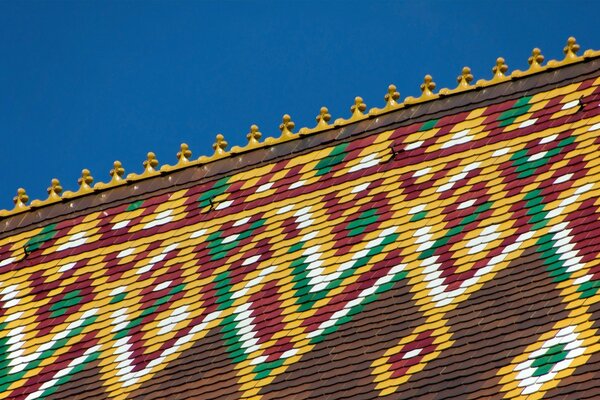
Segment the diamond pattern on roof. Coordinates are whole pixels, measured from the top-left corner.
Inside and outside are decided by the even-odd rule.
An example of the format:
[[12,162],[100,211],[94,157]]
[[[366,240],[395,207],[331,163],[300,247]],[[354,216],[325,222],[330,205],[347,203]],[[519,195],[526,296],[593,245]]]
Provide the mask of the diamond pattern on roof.
[[[235,171],[182,188],[69,217],[0,240],[0,398],[47,399],[90,388],[90,398],[161,398],[167,394],[181,398],[292,398],[328,397],[373,398],[384,395],[410,399],[446,387],[449,397],[542,398],[572,378],[600,350],[596,311],[600,299],[599,214],[600,78],[590,78],[512,100],[499,99],[489,104],[311,150],[241,172]],[[486,359],[480,366],[469,359]]]

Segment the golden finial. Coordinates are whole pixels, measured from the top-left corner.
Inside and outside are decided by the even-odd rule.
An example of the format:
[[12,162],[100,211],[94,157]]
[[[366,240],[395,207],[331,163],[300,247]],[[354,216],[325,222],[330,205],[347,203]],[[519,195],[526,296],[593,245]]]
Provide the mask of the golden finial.
[[578,45],[574,37],[569,37],[567,41],[567,45],[564,47],[563,52],[565,55],[565,60],[569,59],[574,59],[577,57],[577,53],[580,49],[579,43]]
[[317,124],[314,128],[310,128],[304,127],[299,129],[298,135],[302,136],[321,130],[330,128],[332,126],[328,123],[331,119],[331,116],[327,107],[324,106],[320,108],[320,112],[316,117]]
[[189,159],[191,158],[192,154],[191,150],[189,150],[189,146],[185,143],[180,144],[180,150],[176,155],[178,161],[177,165],[184,165],[190,163]]
[[542,64],[544,60],[544,56],[541,54],[541,50],[539,48],[535,48],[532,50],[532,54],[528,59],[528,63],[530,66],[530,70],[537,70],[541,68],[542,68]]
[[58,200],[61,198],[60,195],[63,190],[62,186],[60,184],[59,180],[55,178],[54,177],[51,181],[51,186],[47,188],[47,192],[49,195],[48,200]]
[[228,142],[227,142],[222,134],[217,134],[215,143],[212,146],[214,150],[214,155],[222,155],[226,154],[226,149],[228,145]]
[[81,177],[77,181],[80,189],[76,192],[66,191],[61,197],[66,199],[70,198],[93,191],[92,184],[94,180],[89,170],[84,168],[81,173]]
[[[109,175],[111,176],[111,180],[107,183],[98,182],[94,186],[94,190],[100,190],[119,185],[124,183],[127,181],[123,177],[125,173],[125,169],[122,167],[122,163],[119,161],[115,161],[113,164],[113,169],[110,170]],[[135,174],[130,174],[127,177],[128,180],[132,180],[139,176]]]
[[152,176],[156,175],[158,173],[157,168],[159,163],[154,152],[147,152],[147,159],[143,163],[144,170],[142,174],[138,174],[132,173],[127,176],[127,180],[130,181],[138,179],[143,179]]
[[31,207],[37,207],[56,202],[61,200],[61,194],[63,190],[62,186],[60,184],[59,180],[54,177],[51,181],[51,186],[47,188],[48,198],[44,200],[33,200],[30,204]]
[[472,85],[469,84],[473,81],[473,75],[471,74],[471,70],[470,68],[465,66],[462,70],[461,75],[457,76],[458,86],[457,88],[464,89],[468,88]]
[[29,198],[25,190],[26,189],[20,188],[17,190],[17,194],[13,199],[13,201],[15,205],[15,209],[18,210],[27,208],[26,204],[29,200]]
[[367,107],[363,100],[360,96],[356,96],[358,97],[355,97],[354,105],[352,105],[350,109],[352,114],[350,120],[353,120],[362,117]]
[[59,180],[54,177],[51,181],[51,186],[47,188],[48,198],[44,200],[33,200],[30,204],[31,207],[38,207],[53,203],[61,200],[61,194],[63,190],[62,186],[60,184]]
[[248,141],[248,145],[250,146],[254,146],[258,145],[260,140],[263,134],[259,131],[259,127],[257,125],[253,124],[250,128],[250,132],[246,135]]
[[115,183],[122,182],[123,180],[123,176],[126,170],[122,167],[122,163],[119,161],[115,161],[113,164],[113,169],[110,170],[109,174],[112,178],[110,183]]
[[388,108],[392,108],[398,105],[397,101],[400,97],[400,93],[397,90],[396,86],[392,84],[391,83],[388,87],[388,91],[386,95],[384,97],[385,102],[386,100],[386,104],[385,108],[388,109]]
[[420,88],[422,92],[422,98],[425,97],[425,98],[434,96],[433,90],[435,89],[436,85],[431,75],[427,75],[424,77],[424,81],[420,86]]
[[[420,87],[422,93],[419,98],[415,98],[411,96],[406,97],[404,101],[404,105],[412,104],[420,102],[429,100],[429,99],[437,97],[432,91],[437,87],[431,75],[426,75],[423,82]],[[443,91],[441,94],[445,94]]]
[[385,106],[381,109],[377,108],[371,108],[368,113],[370,116],[374,116],[386,111],[400,107],[403,105],[397,102],[400,97],[400,93],[398,92],[396,86],[393,84],[389,84],[387,92],[384,96],[384,99],[386,102]]
[[176,157],[178,160],[177,164],[173,166],[165,164],[161,166],[160,171],[167,172],[175,170],[191,163],[190,159],[192,155],[191,151],[186,143],[182,143],[180,146],[180,151],[176,153]]
[[[235,154],[246,151],[248,150],[263,145],[259,142],[263,134],[259,131],[259,127],[253,123],[250,128],[250,132],[246,136],[248,142],[246,146],[244,147],[237,146],[233,146],[230,150],[230,154]],[[267,138],[266,142],[272,143],[274,139],[272,138]]]
[[87,169],[83,169],[81,175],[82,176],[78,179],[78,183],[80,187],[80,191],[87,191],[92,190],[91,186],[94,180],[89,170]]
[[508,65],[506,65],[504,58],[500,57],[496,59],[496,64],[492,69],[494,75],[492,80],[501,80],[506,78],[506,75],[505,75],[508,70]]
[[159,163],[154,152],[148,152],[147,155],[147,159],[143,162],[144,172],[148,174],[156,172],[156,168],[158,167]]
[[282,133],[281,138],[289,139],[295,137],[295,136],[292,131],[295,127],[295,124],[291,119],[290,115],[286,114],[285,114],[282,119],[282,123],[280,124],[279,128]]
[[329,113],[328,108],[323,106],[324,107],[321,107],[319,115],[316,118],[317,124],[316,129],[322,128],[326,128],[330,126],[328,123],[331,119],[331,115]]

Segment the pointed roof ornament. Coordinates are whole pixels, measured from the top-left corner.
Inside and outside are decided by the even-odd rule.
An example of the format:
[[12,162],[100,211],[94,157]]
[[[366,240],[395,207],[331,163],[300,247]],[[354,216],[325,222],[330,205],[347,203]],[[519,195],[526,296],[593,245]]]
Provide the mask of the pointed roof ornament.
[[447,95],[453,93],[459,92],[470,89],[474,87],[471,83],[473,80],[473,76],[470,68],[466,66],[462,68],[461,75],[458,76],[457,79],[458,84],[456,88],[451,90],[446,88],[439,89],[439,95]]
[[48,199],[56,200],[60,200],[61,198],[60,194],[62,193],[63,189],[58,179],[54,178],[51,181],[51,186],[47,188],[47,192],[49,196]]
[[386,102],[384,109],[390,109],[395,107],[398,106],[397,99],[398,101],[400,97],[400,93],[397,90],[396,86],[394,84],[390,84],[388,87],[388,91],[384,97],[384,99]]
[[282,123],[280,124],[279,128],[282,134],[281,133],[280,139],[290,139],[295,137],[292,130],[295,128],[295,124],[291,119],[290,115],[286,114],[285,114],[282,119]]
[[13,199],[13,201],[15,205],[15,210],[23,210],[28,208],[29,207],[25,204],[29,201],[29,198],[24,188],[20,188],[17,190],[17,194]]
[[565,55],[565,61],[570,60],[576,59],[577,57],[577,53],[580,49],[579,43],[578,45],[575,38],[575,37],[570,36],[567,41],[567,45],[564,47],[563,52]]
[[247,145],[243,147],[237,146],[233,146],[230,151],[230,153],[234,154],[246,151],[263,145],[260,141],[262,134],[259,130],[259,127],[253,123],[250,128],[250,132],[246,134],[247,141]]
[[122,163],[119,161],[114,161],[113,165],[113,169],[110,170],[109,174],[112,178],[110,183],[118,183],[123,181],[123,176],[126,170],[122,167]]
[[92,190],[91,186],[94,180],[89,170],[87,169],[83,169],[80,178],[78,178],[78,183],[80,187],[79,191],[81,192],[83,191],[87,192]]
[[334,121],[334,126],[338,126],[365,118],[367,116],[363,113],[367,108],[367,107],[363,100],[361,96],[356,96],[353,104],[350,108],[351,113],[351,117],[348,119],[339,118]]
[[147,152],[147,159],[143,161],[142,166],[143,164],[144,170],[141,174],[137,174],[133,173],[127,175],[127,180],[130,181],[138,179],[142,179],[153,176],[158,174],[158,168],[159,162],[156,157],[155,153],[151,152]]
[[458,85],[457,88],[466,89],[470,87],[471,87],[471,82],[472,82],[474,78],[469,67],[465,66],[462,70],[461,75],[460,74],[457,78]]
[[433,80],[432,76],[428,74],[424,78],[424,82],[420,85],[420,89],[422,93],[421,98],[426,98],[433,97],[434,95],[433,90],[435,90],[436,86],[435,82]]
[[62,198],[68,199],[76,196],[85,194],[93,191],[92,184],[94,180],[89,170],[84,168],[81,173],[81,177],[77,181],[79,188],[77,192],[66,191],[62,196]]
[[260,140],[263,134],[259,131],[259,127],[257,125],[253,124],[250,128],[250,132],[246,135],[246,137],[248,141],[248,146],[255,146],[260,144]]
[[223,135],[219,133],[216,136],[215,142],[212,146],[213,150],[214,148],[214,153],[213,157],[216,156],[222,156],[227,154],[226,150],[228,145],[228,143],[225,139]]
[[51,181],[51,186],[47,188],[48,198],[44,200],[33,200],[31,203],[31,207],[37,207],[56,202],[61,200],[61,194],[63,189],[58,179],[54,178]]
[[396,86],[394,84],[390,84],[388,87],[387,93],[383,96],[386,103],[384,107],[380,109],[381,108],[371,108],[369,111],[369,115],[372,116],[394,109],[401,107],[404,104],[398,103],[399,97],[400,99],[400,94],[397,90]]
[[192,155],[192,151],[190,150],[188,145],[186,143],[182,143],[180,146],[180,151],[176,153],[177,160],[178,158],[177,166],[181,166],[189,163]]
[[144,161],[143,164],[144,167],[146,172],[155,172],[157,167],[158,167],[159,163],[154,152],[148,152],[147,155],[147,160]]
[[427,74],[424,78],[423,83],[419,86],[422,93],[420,97],[416,98],[409,96],[405,98],[404,103],[407,104],[412,104],[433,99],[439,97],[432,92],[436,89],[436,85],[431,75]]
[[[562,49],[565,56],[563,60],[551,60],[547,62],[547,67],[552,68],[556,68],[574,62],[580,61],[583,57],[576,56],[580,49],[580,45],[577,43],[576,38],[572,36],[568,38],[566,46]],[[584,54],[584,57],[588,57],[592,56],[595,52],[591,50],[587,50]]]
[[320,111],[315,119],[317,124],[314,128],[310,128],[304,127],[298,130],[298,135],[302,136],[319,131],[333,127],[329,123],[331,116],[327,107],[324,106],[320,108]]
[[172,171],[176,169],[181,168],[191,163],[190,159],[192,155],[191,151],[186,143],[182,143],[180,146],[180,151],[176,153],[176,157],[179,161],[173,166],[165,164],[161,166],[160,171],[165,172]]
[[542,68],[542,64],[544,60],[544,56],[542,54],[540,49],[535,47],[532,51],[532,55],[528,58],[528,64],[530,65],[529,70],[532,71],[538,70]]
[[[508,66],[505,62],[505,59],[502,57],[498,57],[494,66],[492,69],[493,75],[490,80],[486,80],[482,79],[477,81],[476,86],[483,87],[496,84],[511,79],[506,74],[508,70]],[[515,71],[515,76],[521,76],[518,74],[522,74],[521,71]]]
[[321,107],[319,115],[316,118],[317,124],[316,129],[325,129],[331,126],[327,123],[331,120],[331,115],[330,115],[327,107],[323,106],[324,107]]
[[352,105],[350,109],[352,114],[350,119],[348,121],[352,121],[360,118],[364,116],[364,111],[365,111],[367,107],[362,98],[362,97],[358,96],[356,98],[355,96],[354,104]]
[[505,58],[499,57],[496,61],[496,65],[492,68],[493,76],[491,82],[500,81],[507,79],[506,73],[508,70],[508,66],[505,62]]
[[155,153],[151,152],[147,152],[147,158],[143,163],[144,170],[144,174],[151,174],[155,172],[156,172],[159,162],[156,157]]
[[99,190],[120,185],[127,182],[123,177],[125,173],[125,169],[122,167],[122,163],[118,160],[113,162],[113,168],[109,172],[110,177],[111,175],[111,180],[107,183],[98,182],[94,186],[94,190]]

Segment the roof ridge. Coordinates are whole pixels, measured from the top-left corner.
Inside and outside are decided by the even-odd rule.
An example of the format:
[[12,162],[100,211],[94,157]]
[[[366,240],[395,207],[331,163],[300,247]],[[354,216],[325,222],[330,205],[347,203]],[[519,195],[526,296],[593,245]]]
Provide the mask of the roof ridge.
[[0,218],[6,217],[66,200],[69,200],[129,183],[173,172],[187,167],[206,164],[227,157],[275,145],[324,131],[345,126],[418,104],[432,101],[443,97],[475,90],[526,77],[553,69],[595,58],[600,57],[600,50],[587,49],[581,56],[576,55],[581,48],[574,37],[569,37],[563,51],[565,57],[561,60],[550,60],[543,66],[544,58],[539,48],[534,48],[528,60],[529,67],[526,71],[515,70],[508,74],[508,67],[503,58],[499,57],[492,69],[493,75],[489,80],[481,79],[471,84],[474,78],[469,67],[464,67],[457,78],[458,86],[453,89],[443,88],[434,94],[436,86],[431,75],[425,75],[424,80],[420,87],[422,96],[416,97],[407,96],[402,102],[398,102],[400,95],[395,85],[390,84],[384,97],[385,103],[384,108],[372,108],[366,113],[367,107],[362,98],[357,96],[350,109],[351,115],[348,119],[340,118],[336,119],[333,124],[329,124],[331,117],[327,108],[322,106],[316,119],[317,123],[314,128],[302,127],[294,134],[295,125],[290,116],[285,114],[279,127],[281,134],[278,138],[268,137],[260,143],[262,135],[257,125],[252,125],[247,135],[248,143],[244,146],[234,146],[228,151],[228,144],[222,134],[217,134],[213,145],[214,153],[210,156],[201,156],[195,160],[191,160],[192,152],[184,142],[176,156],[178,160],[174,166],[166,164],[160,167],[154,152],[149,152],[143,164],[144,169],[141,174],[132,173],[124,177],[125,171],[120,161],[115,161],[109,173],[111,179],[107,183],[99,182],[92,186],[94,180],[89,170],[84,169],[78,181],[79,188],[76,192],[69,191],[62,193],[62,187],[58,179],[53,178],[47,191],[49,195],[45,200],[33,200],[28,206],[29,198],[24,188],[19,188],[13,200],[15,207],[10,210],[0,210]]

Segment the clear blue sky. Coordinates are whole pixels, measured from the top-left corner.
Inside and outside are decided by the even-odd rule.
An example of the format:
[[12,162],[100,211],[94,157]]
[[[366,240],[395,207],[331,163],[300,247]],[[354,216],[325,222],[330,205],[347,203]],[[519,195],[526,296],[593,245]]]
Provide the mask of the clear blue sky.
[[12,208],[12,199],[18,187],[26,188],[31,198],[46,198],[45,191],[53,177],[59,178],[66,190],[74,190],[82,168],[89,168],[97,181],[108,181],[113,160],[122,160],[127,173],[141,171],[146,152],[154,151],[161,163],[173,164],[180,143],[187,142],[196,157],[211,154],[215,134],[223,133],[231,145],[244,145],[250,125],[256,123],[265,136],[279,136],[278,126],[284,113],[290,113],[297,127],[312,126],[322,104],[328,106],[333,118],[347,117],[355,95],[362,96],[369,107],[382,107],[388,83],[396,83],[402,97],[418,95],[423,76],[431,73],[439,87],[454,87],[462,66],[470,66],[476,79],[489,78],[496,58],[503,55],[511,69],[525,69],[532,47],[540,47],[547,59],[562,58],[562,49],[569,35],[576,36],[583,49],[600,47],[599,2],[536,1],[352,2],[315,2],[69,1],[1,1],[0,10],[0,209]]

